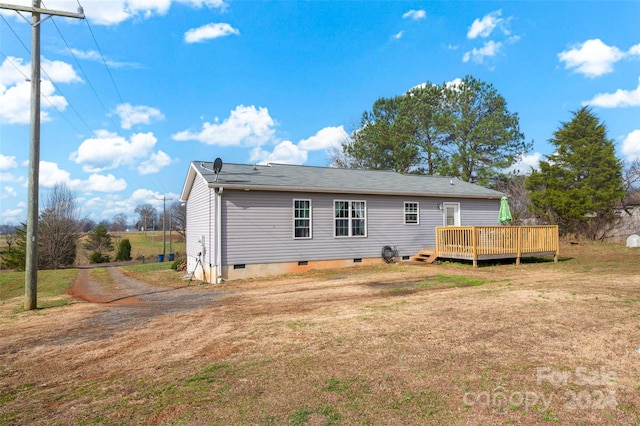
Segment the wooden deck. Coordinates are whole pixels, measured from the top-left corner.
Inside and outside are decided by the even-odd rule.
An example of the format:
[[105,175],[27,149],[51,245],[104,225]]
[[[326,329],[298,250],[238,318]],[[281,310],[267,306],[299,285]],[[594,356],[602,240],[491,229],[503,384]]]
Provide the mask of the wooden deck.
[[559,247],[558,226],[472,226],[470,227],[436,227],[436,257],[441,258],[461,259],[473,261],[473,265],[477,266],[478,260],[502,259],[507,258],[515,258],[518,265],[522,257],[553,256],[554,261],[558,261]]

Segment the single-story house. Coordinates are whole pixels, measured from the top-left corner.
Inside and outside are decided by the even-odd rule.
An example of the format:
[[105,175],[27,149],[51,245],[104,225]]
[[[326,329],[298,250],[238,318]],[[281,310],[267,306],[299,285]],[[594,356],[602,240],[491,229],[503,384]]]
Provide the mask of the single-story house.
[[186,205],[186,234],[187,270],[197,278],[208,282],[305,271],[312,269],[340,267],[357,264],[370,264],[383,261],[381,254],[385,247],[394,249],[394,257],[399,260],[408,260],[422,249],[435,246],[435,230],[436,226],[497,225],[502,193],[453,178],[407,175],[392,172],[277,164],[258,165],[222,164],[218,159],[215,163],[195,161],[190,164],[180,198]]

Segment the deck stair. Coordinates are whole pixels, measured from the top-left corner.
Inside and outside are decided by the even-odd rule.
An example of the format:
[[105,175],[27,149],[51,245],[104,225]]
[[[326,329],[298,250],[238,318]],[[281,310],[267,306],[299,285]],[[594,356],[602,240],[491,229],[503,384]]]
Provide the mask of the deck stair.
[[413,261],[429,264],[433,263],[437,258],[435,249],[421,249],[416,255],[411,258],[412,262]]

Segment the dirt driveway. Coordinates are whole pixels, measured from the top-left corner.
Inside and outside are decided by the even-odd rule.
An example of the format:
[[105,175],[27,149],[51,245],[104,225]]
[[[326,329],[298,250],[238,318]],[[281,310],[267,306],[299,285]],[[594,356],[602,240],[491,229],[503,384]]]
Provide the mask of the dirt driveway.
[[210,424],[303,425],[368,424],[638,424],[640,409],[640,274],[637,251],[600,252],[597,246],[581,253],[568,246],[560,263],[489,266],[476,269],[456,264],[421,266],[386,265],[215,285],[180,284],[175,288],[156,288],[124,276],[119,268],[108,269],[116,286],[110,289],[88,279],[83,270],[71,293],[81,301],[59,308],[13,313],[8,304],[0,307],[0,424]]
[[87,335],[94,339],[105,338],[132,328],[139,327],[162,316],[216,306],[221,298],[227,292],[213,291],[209,288],[187,284],[181,287],[169,288],[158,288],[128,277],[122,273],[121,269],[114,267],[105,268],[116,285],[108,288],[90,278],[90,268],[82,268],[69,292],[72,297],[82,301],[101,305],[106,308],[101,310],[99,314],[79,323],[76,330],[66,330],[72,334],[82,330],[81,335]]

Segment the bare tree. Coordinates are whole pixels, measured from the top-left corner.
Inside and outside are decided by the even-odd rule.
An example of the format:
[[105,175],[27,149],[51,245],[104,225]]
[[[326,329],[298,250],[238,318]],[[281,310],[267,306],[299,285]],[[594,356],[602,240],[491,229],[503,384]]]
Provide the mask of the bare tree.
[[126,214],[122,213],[120,213],[115,215],[112,219],[112,221],[110,231],[113,232],[123,232],[126,230],[127,226],[127,218]]
[[530,200],[525,186],[526,176],[516,173],[503,175],[496,178],[493,183],[492,188],[507,194],[509,198],[509,205],[512,215],[514,224],[521,225],[527,221],[534,218],[530,211]]
[[78,233],[79,227],[79,208],[75,197],[66,184],[60,182],[55,185],[40,215],[38,230],[39,269],[56,269],[72,265],[75,261],[79,237]]
[[138,229],[141,227],[144,228],[145,235],[148,228],[152,228],[156,219],[158,213],[155,207],[148,203],[146,204],[138,205],[133,212],[139,214],[140,218]]
[[171,229],[175,230],[181,235],[183,239],[186,238],[186,206],[182,202],[176,201],[171,204],[169,208],[169,212],[171,225]]
[[9,224],[3,224],[5,225],[0,225],[0,234],[4,234],[7,247],[10,249],[15,241],[16,237],[16,226]]
[[79,220],[79,232],[86,233],[90,232],[97,226],[96,222],[91,219],[87,218],[84,218]]
[[3,235],[11,234],[15,234],[15,233],[17,226],[13,225],[9,223],[4,223],[6,224],[0,225],[0,234],[5,234]]

